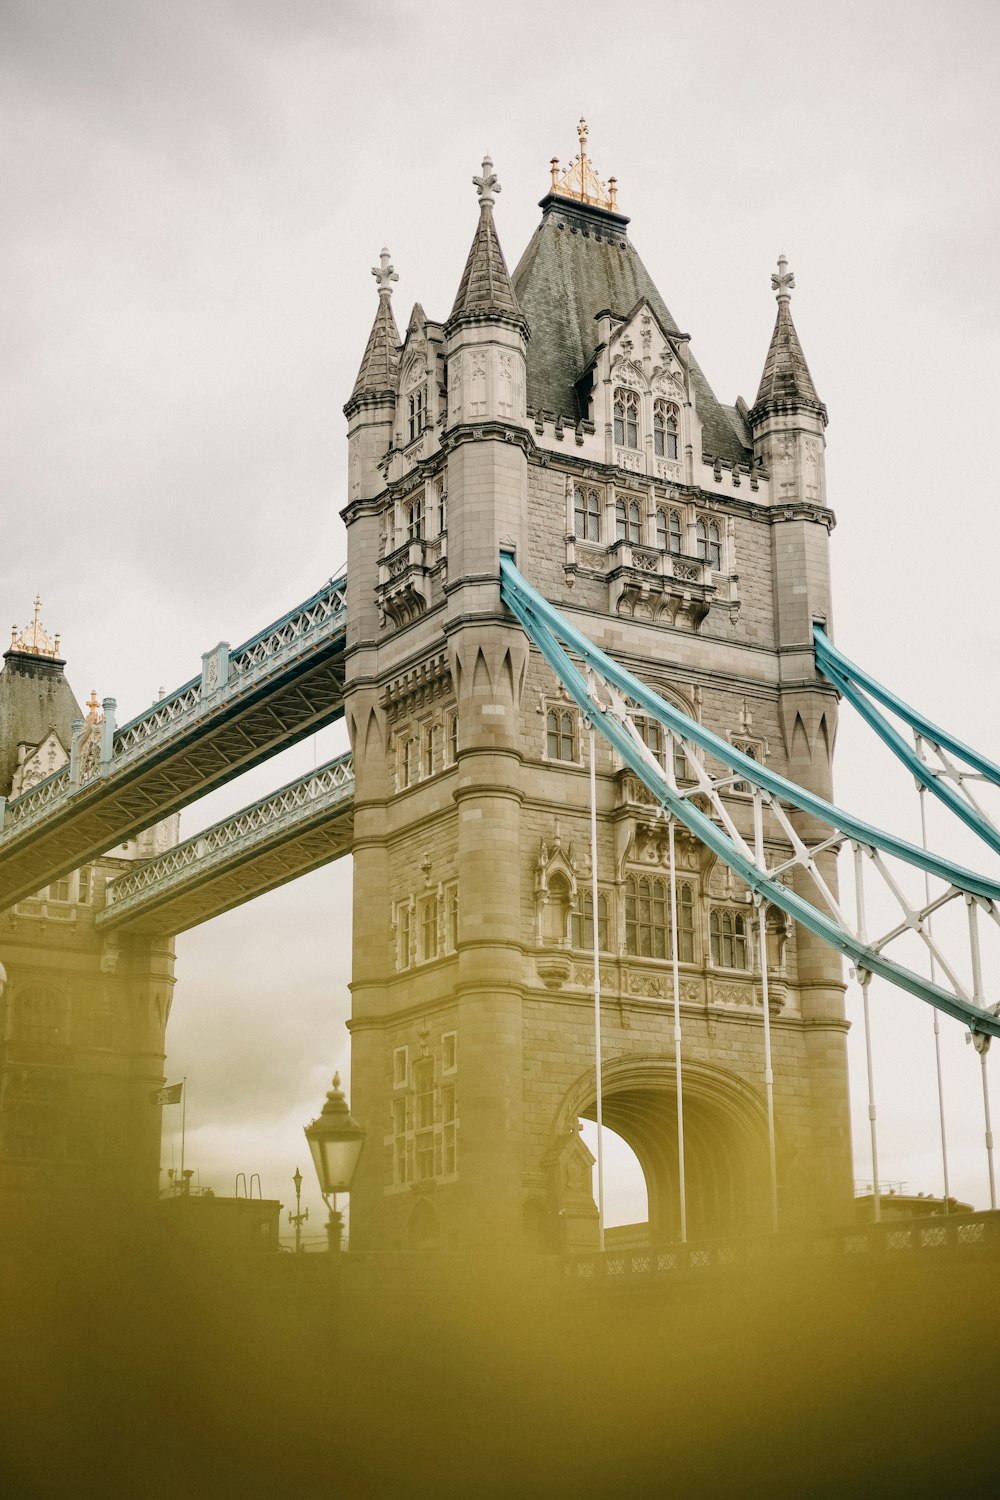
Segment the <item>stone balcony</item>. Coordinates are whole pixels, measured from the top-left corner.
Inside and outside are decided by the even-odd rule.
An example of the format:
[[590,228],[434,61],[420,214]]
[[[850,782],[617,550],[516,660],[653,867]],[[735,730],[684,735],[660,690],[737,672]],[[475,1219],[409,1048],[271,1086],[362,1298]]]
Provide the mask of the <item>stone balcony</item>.
[[376,599],[383,627],[390,625],[397,628],[411,622],[430,607],[432,586],[430,577],[446,566],[446,533],[432,539],[412,538],[379,560]]

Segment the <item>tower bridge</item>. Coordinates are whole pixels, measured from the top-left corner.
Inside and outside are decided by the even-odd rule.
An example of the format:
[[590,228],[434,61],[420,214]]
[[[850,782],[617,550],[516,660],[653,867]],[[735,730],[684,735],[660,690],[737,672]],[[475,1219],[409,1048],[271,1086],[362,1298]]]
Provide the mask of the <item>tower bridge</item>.
[[[39,628],[15,636],[0,679],[0,898],[8,1010],[0,1040],[0,1191],[19,1192],[42,1159],[55,1186],[80,1169],[116,1177],[104,1121],[114,1114],[130,1144],[134,1187],[153,1187],[158,1141],[146,1100],[161,1071],[173,976],[172,935],[334,858],[353,854],[352,1108],[369,1133],[352,1196],[352,1245],[362,1251],[424,1248],[594,1250],[602,1233],[580,1118],[606,1119],[635,1149],[649,1188],[649,1243],[848,1222],[852,1180],[842,955],[966,1023],[982,1055],[1000,1027],[983,979],[977,920],[1000,927],[997,883],[864,825],[832,803],[832,754],[845,665],[833,652],[825,457],[826,417],[790,314],[793,278],[782,256],[772,280],[778,311],[755,402],[720,403],[632,242],[613,187],[595,173],[583,127],[576,162],[553,173],[537,229],[511,275],[493,217],[499,183],[489,156],[475,178],[479,217],[450,315],[437,322],[416,301],[401,337],[391,305],[396,274],[386,249],[374,271],[378,307],[346,413],[348,572],[240,648],[206,652],[201,676],[119,730],[110,698],[85,716],[70,694],[56,646]],[[343,714],[353,750],[180,844],[172,819],[179,808]],[[839,851],[884,879],[903,909],[895,927],[873,937],[860,894],[854,919],[839,899]],[[931,920],[950,901],[968,907],[972,973],[950,961]],[[928,948],[929,978],[891,947],[913,937]],[[939,885],[912,899],[890,862]],[[85,1120],[68,1154],[64,1117]]]
[[76,719],[61,767],[12,798],[0,799],[0,907],[8,906],[166,818],[184,806],[341,716],[343,709],[343,662],[345,631],[345,584],[342,579],[332,580],[309,599],[232,651],[225,642],[204,655],[201,674],[119,729],[114,723],[115,700],[105,698],[103,719]]

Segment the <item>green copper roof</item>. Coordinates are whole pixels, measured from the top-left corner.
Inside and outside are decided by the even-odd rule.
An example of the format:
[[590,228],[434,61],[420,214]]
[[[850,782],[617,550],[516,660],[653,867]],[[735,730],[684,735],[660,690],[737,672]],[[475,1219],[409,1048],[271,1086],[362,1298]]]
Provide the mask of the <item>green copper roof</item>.
[[[589,364],[598,342],[597,313],[606,308],[624,317],[642,298],[647,300],[667,333],[681,332],[626,233],[625,216],[551,195],[542,201],[543,220],[525,250],[513,276],[514,293],[533,333],[527,355],[527,405],[535,410],[548,410],[575,420],[580,416],[574,385]],[[703,424],[703,445],[707,455],[745,464],[750,456],[693,358],[689,365],[698,413]]]

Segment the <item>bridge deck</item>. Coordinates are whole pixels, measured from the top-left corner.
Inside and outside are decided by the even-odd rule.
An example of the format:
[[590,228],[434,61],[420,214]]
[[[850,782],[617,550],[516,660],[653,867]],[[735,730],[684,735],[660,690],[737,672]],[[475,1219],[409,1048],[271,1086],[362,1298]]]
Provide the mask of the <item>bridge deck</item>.
[[207,920],[350,852],[353,835],[353,758],[348,754],[329,762],[108,884],[105,907],[94,923],[100,930],[123,929],[133,932],[178,933]]
[[345,618],[345,580],[333,582],[233,652],[224,647],[206,657],[203,674],[119,730],[108,733],[99,765],[81,769],[75,752],[70,766],[0,807],[0,910],[14,903],[341,716],[343,709]]

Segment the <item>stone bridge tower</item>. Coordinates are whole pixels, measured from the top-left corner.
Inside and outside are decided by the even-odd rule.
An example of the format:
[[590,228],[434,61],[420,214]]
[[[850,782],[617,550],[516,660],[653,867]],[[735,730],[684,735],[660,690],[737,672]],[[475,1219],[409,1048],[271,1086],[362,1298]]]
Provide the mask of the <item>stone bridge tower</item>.
[[[480,217],[451,313],[438,323],[415,304],[401,339],[390,305],[395,274],[385,250],[375,271],[379,307],[347,413],[349,428],[347,720],[356,758],[352,1110],[369,1131],[352,1199],[352,1249],[557,1247],[593,1242],[597,1219],[578,1121],[596,1110],[591,987],[587,744],[578,715],[500,602],[498,552],[512,545],[526,578],[600,644],[683,709],[773,767],[828,794],[837,701],[811,665],[811,622],[830,613],[824,455],[825,420],[790,317],[788,267],[779,262],[777,322],[755,405],[721,406],[631,242],[615,189],[593,171],[581,122],[581,153],[564,173],[555,161],[540,223],[511,277],[493,222],[498,182],[488,157],[475,181]],[[768,1222],[760,969],[745,891],[694,842],[682,841],[679,885],[689,1220],[692,1236],[755,1228]],[[665,841],[643,791],[602,744],[597,749],[605,1122],[632,1144],[647,1177],[652,1238],[676,1234],[676,1142]],[[838,958],[773,917],[768,929],[782,1223],[846,1215],[851,1187],[842,977]],[[749,828],[750,800],[734,786],[733,815]],[[648,724],[649,748],[664,753],[657,725]]]
[[[94,923],[108,881],[177,841],[176,814],[0,912],[0,1237],[22,1238],[41,1210],[80,1216],[82,1210],[127,1212],[134,1203],[154,1197],[158,1189],[161,1110],[150,1098],[163,1079],[164,1039],[174,983],[174,945],[171,937],[101,935]],[[17,796],[74,760],[79,767],[99,760],[102,744],[113,724],[94,695],[82,711],[64,674],[58,639],[44,630],[37,598],[32,625],[14,633],[0,670],[0,797]]]

